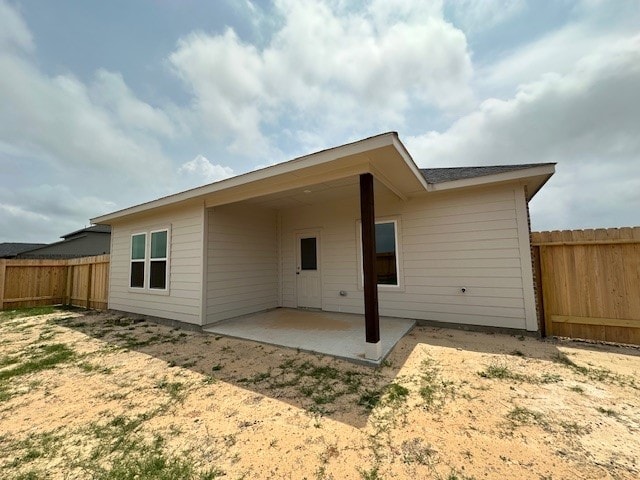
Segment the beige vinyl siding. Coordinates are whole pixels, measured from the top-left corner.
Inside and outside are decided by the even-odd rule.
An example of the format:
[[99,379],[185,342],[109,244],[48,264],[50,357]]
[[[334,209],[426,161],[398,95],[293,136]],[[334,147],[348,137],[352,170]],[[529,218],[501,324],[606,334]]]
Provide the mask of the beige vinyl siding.
[[[197,325],[201,325],[202,280],[203,205],[194,205],[143,216],[131,221],[118,222],[112,226],[111,266],[110,275],[109,308],[118,310],[176,320]],[[167,294],[144,291],[135,291],[129,288],[129,269],[131,241],[131,234],[165,228],[170,227],[169,289]]]
[[[528,244],[528,239],[520,239],[517,197],[522,194],[522,186],[512,185],[433,194],[403,202],[389,192],[381,189],[376,190],[376,219],[397,219],[399,227],[399,244],[401,288],[379,287],[379,307],[381,315],[474,325],[494,326],[522,329],[535,329],[525,316],[525,299],[532,286],[523,273],[522,251]],[[358,242],[359,199],[354,191],[354,196],[338,202],[282,212],[282,306],[296,307],[295,280],[295,230],[321,228],[322,276],[322,309],[331,311],[363,313],[363,294],[359,279],[360,272]],[[348,292],[346,297],[338,295],[341,290]]]
[[239,205],[230,205],[208,210],[207,278],[206,323],[212,323],[225,319],[273,308],[278,306],[278,275],[277,220],[275,211]]

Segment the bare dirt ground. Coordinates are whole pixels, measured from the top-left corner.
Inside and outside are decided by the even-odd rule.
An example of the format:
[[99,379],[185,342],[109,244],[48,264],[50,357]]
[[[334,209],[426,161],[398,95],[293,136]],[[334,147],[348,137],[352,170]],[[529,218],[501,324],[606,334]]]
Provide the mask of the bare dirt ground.
[[378,369],[288,349],[175,329],[109,313],[59,312],[13,319],[11,314],[0,314],[0,478],[93,478],[106,479],[187,478],[380,479],[405,478],[466,479],[635,479],[640,477],[640,350],[632,348],[417,327],[400,342],[382,367]]

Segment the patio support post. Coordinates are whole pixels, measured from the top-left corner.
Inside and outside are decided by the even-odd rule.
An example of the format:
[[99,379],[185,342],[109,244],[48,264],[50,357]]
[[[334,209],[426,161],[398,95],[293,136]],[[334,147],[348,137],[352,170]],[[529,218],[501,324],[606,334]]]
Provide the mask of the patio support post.
[[381,350],[379,320],[377,286],[375,235],[375,218],[373,177],[371,173],[360,174],[360,203],[361,209],[363,276],[365,323],[365,335],[366,339],[365,350],[365,358],[377,360],[381,357]]

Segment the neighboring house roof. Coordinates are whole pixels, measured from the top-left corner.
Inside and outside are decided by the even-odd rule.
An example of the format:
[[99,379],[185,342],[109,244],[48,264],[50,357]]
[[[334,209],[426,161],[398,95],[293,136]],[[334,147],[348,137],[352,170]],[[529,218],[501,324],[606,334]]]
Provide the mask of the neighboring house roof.
[[7,242],[5,243],[0,243],[0,258],[12,258],[21,253],[41,247],[47,244],[39,243],[17,243]]
[[91,226],[83,228],[61,236],[60,238],[66,239],[73,236],[86,232],[103,233],[110,233],[112,228],[108,225],[91,225]]
[[435,168],[421,168],[420,171],[428,183],[435,184],[444,182],[475,178],[484,176],[497,174],[538,167],[544,165],[556,165],[553,163],[539,163],[537,164],[501,165],[491,166],[457,167]]
[[447,169],[419,169],[395,132],[388,132],[343,145],[323,150],[268,167],[161,198],[91,219],[94,224],[110,224],[121,221],[125,218],[145,213],[152,209],[172,207],[196,201],[210,207],[280,194],[315,185],[321,185],[325,188],[330,188],[347,178],[352,178],[365,173],[371,173],[381,183],[402,200],[430,192],[506,182],[520,182],[526,186],[527,199],[531,199],[554,172],[553,164],[534,164],[500,167],[469,167],[455,171]]
[[61,236],[62,240],[48,244],[40,244],[28,250],[17,255],[20,258],[73,258],[105,254],[110,252],[110,227],[103,225],[93,225]]

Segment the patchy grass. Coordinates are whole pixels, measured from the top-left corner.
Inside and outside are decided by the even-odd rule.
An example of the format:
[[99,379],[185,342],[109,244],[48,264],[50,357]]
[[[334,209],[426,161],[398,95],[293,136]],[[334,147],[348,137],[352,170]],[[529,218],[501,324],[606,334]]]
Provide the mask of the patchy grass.
[[515,426],[536,424],[545,427],[549,425],[543,413],[529,409],[525,407],[516,407],[507,414],[508,420]]
[[582,435],[586,434],[591,433],[592,429],[588,426],[581,425],[576,422],[570,421],[563,421],[565,420],[559,422],[560,427],[564,430],[565,433],[573,435]]
[[486,367],[484,371],[479,371],[478,375],[484,378],[492,379],[507,380],[512,380],[522,382],[529,380],[527,376],[514,372],[510,368],[510,367],[504,364],[491,364]]
[[90,478],[105,480],[117,480],[121,479],[140,480],[162,479],[166,480],[191,479],[213,479],[225,474],[218,467],[211,467],[204,469],[197,469],[190,452],[170,452],[166,447],[164,438],[156,434],[152,440],[147,440],[139,431],[142,425],[164,409],[159,409],[154,411],[144,413],[135,417],[117,416],[104,425],[93,424],[87,429],[92,447],[88,455],[74,460],[72,465],[87,473]]
[[405,399],[409,394],[409,390],[405,387],[401,385],[394,383],[390,383],[386,388],[387,394],[387,400],[391,403],[396,403],[407,400]]
[[365,389],[365,391],[361,394],[357,404],[369,411],[375,408],[379,403],[382,396],[382,390],[373,390]]
[[370,469],[364,470],[366,469],[359,469],[359,472],[363,480],[381,480],[382,478],[379,472],[379,466],[375,466]]
[[[308,360],[301,360],[294,357],[281,362],[277,369],[260,372],[249,378],[241,378],[239,382],[258,384],[265,384],[269,390],[276,390],[293,387],[303,396],[310,399],[314,405],[328,405],[345,396],[360,395],[366,394],[363,384],[363,378],[368,376],[365,371],[361,371],[349,369],[342,369],[329,365],[318,364]],[[363,405],[358,400],[358,404]]]
[[403,462],[408,464],[417,463],[423,465],[429,465],[435,461],[437,453],[430,444],[425,444],[422,438],[414,438],[410,440],[404,441],[401,446],[402,458]]
[[81,362],[78,367],[83,371],[87,373],[91,373],[96,372],[104,374],[112,374],[114,370],[110,367],[103,366],[88,362]]
[[40,371],[54,368],[59,364],[72,361],[75,356],[74,351],[65,344],[53,344],[49,345],[42,345],[33,349],[31,352],[27,352],[28,357],[26,361],[20,363],[16,366],[12,368],[0,371],[0,382],[8,380],[15,377],[39,372]]
[[[566,349],[572,357],[567,361],[552,359],[558,347],[537,340],[415,327],[381,367],[376,369],[303,352],[176,330],[123,316],[95,314],[62,319],[63,315],[0,323],[0,389],[2,432],[0,436],[0,478],[46,478],[147,479],[280,478],[337,479],[424,478],[459,480],[482,478],[486,471],[500,478],[592,478],[604,472],[613,478],[634,478],[637,443],[632,430],[637,424],[637,392],[628,388],[633,382],[603,367],[633,373],[638,359],[629,354],[614,362],[595,350]],[[56,374],[26,376],[56,368]],[[30,330],[15,331],[24,322]],[[77,387],[79,380],[92,388]],[[616,438],[609,446],[603,438]]]
[[176,455],[168,453],[163,447],[164,440],[157,435],[152,442],[144,442],[136,441],[134,445],[125,444],[120,454],[116,455],[111,464],[108,468],[95,468],[92,478],[99,480],[176,480],[183,479],[187,480],[196,479],[207,480],[217,478],[224,475],[223,471],[215,467],[211,467],[203,471],[197,471],[188,455]]
[[475,477],[471,476],[469,476],[455,469],[452,469],[449,474],[445,477],[446,479],[447,480],[475,480]]
[[620,414],[614,410],[609,408],[599,407],[597,407],[596,410],[601,413],[607,416],[615,418],[619,418]]
[[493,363],[486,366],[485,370],[476,372],[480,377],[490,379],[504,380],[506,381],[511,380],[517,382],[536,384],[544,384],[557,383],[562,381],[562,377],[555,373],[545,373],[540,376],[529,374],[522,374],[514,371],[507,365],[503,363]]
[[13,355],[5,355],[7,356],[0,357],[0,368],[1,368],[21,362],[18,356]]
[[12,469],[34,461],[41,458],[45,458],[50,456],[59,448],[62,437],[58,432],[49,431],[38,434],[34,433],[29,434],[24,440],[17,442],[8,449],[15,455],[14,459],[9,465]]
[[628,375],[622,375],[616,374],[607,368],[591,367],[580,365],[575,362],[564,352],[558,352],[553,358],[554,362],[558,363],[568,368],[574,372],[594,381],[617,384],[621,386],[628,386],[635,389],[640,389],[634,378]]
[[572,391],[576,393],[583,394],[585,393],[584,388],[578,385],[575,385],[568,388],[570,389],[568,390]]
[[156,383],[156,388],[163,390],[168,394],[171,399],[175,401],[179,401],[183,400],[185,393],[185,384],[181,382],[168,382],[166,378]]
[[19,309],[0,311],[0,321],[12,320],[12,319],[38,316],[51,314],[64,310],[60,308],[52,306],[44,306],[40,307],[36,307]]
[[423,405],[426,410],[437,410],[443,407],[447,400],[455,397],[455,390],[453,382],[442,379],[440,369],[435,361],[431,358],[424,359],[420,366],[419,381],[420,385],[419,390],[419,394],[423,401]]

